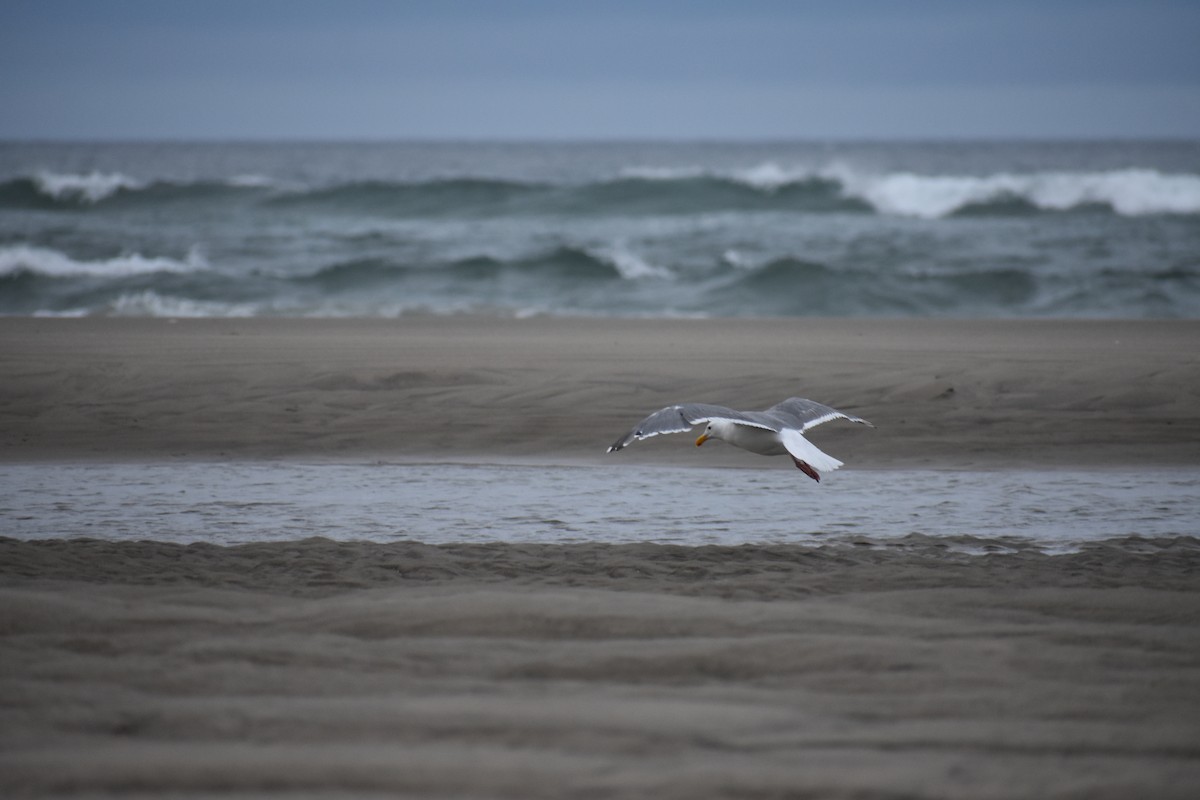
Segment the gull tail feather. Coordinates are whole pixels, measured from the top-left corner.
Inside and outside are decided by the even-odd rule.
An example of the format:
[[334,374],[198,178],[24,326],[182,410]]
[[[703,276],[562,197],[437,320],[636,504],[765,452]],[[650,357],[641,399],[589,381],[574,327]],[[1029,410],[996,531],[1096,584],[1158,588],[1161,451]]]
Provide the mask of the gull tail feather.
[[781,433],[782,442],[791,456],[798,461],[809,465],[818,472],[830,472],[843,466],[843,462],[825,453],[810,442],[797,431],[790,429],[784,429]]

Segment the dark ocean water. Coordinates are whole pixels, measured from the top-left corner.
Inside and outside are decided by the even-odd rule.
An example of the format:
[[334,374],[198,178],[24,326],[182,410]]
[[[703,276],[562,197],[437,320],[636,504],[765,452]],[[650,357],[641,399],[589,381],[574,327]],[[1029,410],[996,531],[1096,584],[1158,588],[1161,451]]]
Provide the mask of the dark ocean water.
[[1200,317],[1200,142],[1054,143],[761,144],[241,143],[0,143],[0,313],[24,315],[367,315],[478,312],[512,315],[709,316]]

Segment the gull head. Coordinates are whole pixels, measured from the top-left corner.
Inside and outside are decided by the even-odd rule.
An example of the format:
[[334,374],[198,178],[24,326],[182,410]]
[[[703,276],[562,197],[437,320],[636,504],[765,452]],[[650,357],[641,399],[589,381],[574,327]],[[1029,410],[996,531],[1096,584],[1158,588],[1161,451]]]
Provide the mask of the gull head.
[[702,445],[710,439],[724,439],[723,432],[723,424],[719,421],[711,421],[706,426],[704,431],[697,439],[695,443],[698,447]]

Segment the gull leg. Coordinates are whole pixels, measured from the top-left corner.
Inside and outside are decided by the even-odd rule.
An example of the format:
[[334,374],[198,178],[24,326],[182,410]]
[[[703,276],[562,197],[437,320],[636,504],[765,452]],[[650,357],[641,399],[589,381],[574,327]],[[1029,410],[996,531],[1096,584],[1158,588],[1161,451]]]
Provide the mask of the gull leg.
[[798,469],[818,483],[820,482],[820,477],[816,470],[806,462],[798,459],[792,456],[792,460]]

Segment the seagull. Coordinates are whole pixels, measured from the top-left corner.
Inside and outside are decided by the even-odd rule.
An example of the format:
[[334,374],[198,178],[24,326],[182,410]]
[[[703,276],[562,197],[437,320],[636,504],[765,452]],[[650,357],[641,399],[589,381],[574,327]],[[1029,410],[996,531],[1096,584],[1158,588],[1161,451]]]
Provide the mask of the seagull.
[[696,424],[707,423],[704,431],[695,442],[698,447],[710,439],[717,439],[761,455],[790,455],[796,467],[813,480],[820,483],[820,471],[832,471],[842,466],[842,462],[823,452],[804,438],[803,433],[813,427],[832,420],[841,419],[874,427],[870,422],[808,399],[793,396],[763,411],[740,411],[717,405],[697,403],[687,403],[668,406],[649,415],[609,447],[607,453],[619,451],[634,441],[662,434],[690,431]]

